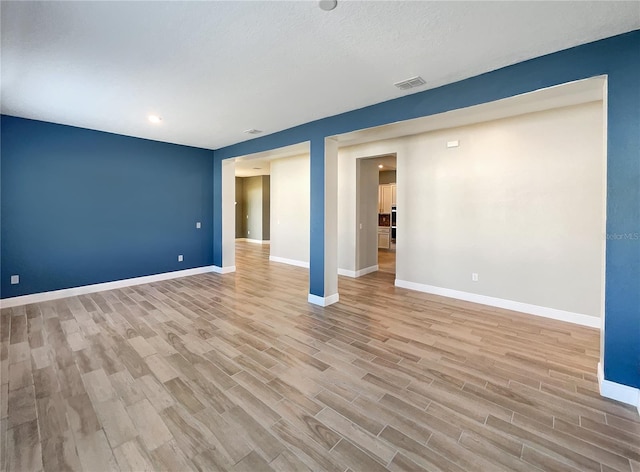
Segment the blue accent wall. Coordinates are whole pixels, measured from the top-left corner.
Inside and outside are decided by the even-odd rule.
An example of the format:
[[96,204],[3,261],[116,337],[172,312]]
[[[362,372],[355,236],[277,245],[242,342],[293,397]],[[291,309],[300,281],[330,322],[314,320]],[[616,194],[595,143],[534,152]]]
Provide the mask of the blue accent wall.
[[310,213],[311,217],[310,226],[310,269],[309,276],[310,294],[322,297],[333,295],[325,293],[324,278],[325,258],[324,260],[325,236],[325,224],[324,217],[319,218],[314,215],[325,215],[325,209],[324,192],[325,184],[324,173],[325,143],[323,135],[311,139],[310,148]]
[[[212,265],[213,181],[213,155],[212,151],[2,115],[0,148],[1,192],[1,297],[5,298],[204,266]],[[10,277],[13,273],[21,276],[19,285],[10,285]],[[184,255],[184,262],[177,262],[178,253]],[[202,222],[202,229],[196,229],[196,221]]]
[[[273,149],[301,142],[318,140],[323,137],[439,113],[505,98],[551,86],[600,75],[608,75],[607,212],[607,236],[640,233],[640,30],[628,33],[530,60],[451,84],[305,124],[269,135],[215,150],[214,155],[219,160]],[[605,352],[604,369],[606,379],[623,384],[640,388],[640,239],[617,239],[609,237],[607,241],[606,284]],[[311,189],[311,261],[310,265],[311,293],[322,296],[314,282],[322,277],[324,272],[324,235],[314,234],[324,230],[324,196],[324,167],[313,160],[321,157],[312,144]],[[214,252],[221,251],[221,238],[213,241]]]
[[212,178],[213,192],[213,242],[211,246],[213,255],[213,265],[222,268],[223,266],[223,260],[222,241],[223,237],[222,212],[222,159],[218,158],[214,154],[213,165],[213,174]]

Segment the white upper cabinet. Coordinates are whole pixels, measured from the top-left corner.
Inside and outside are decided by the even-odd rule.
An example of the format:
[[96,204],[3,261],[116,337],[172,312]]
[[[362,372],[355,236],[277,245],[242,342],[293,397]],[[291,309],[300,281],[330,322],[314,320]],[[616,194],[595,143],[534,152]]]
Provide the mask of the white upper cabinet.
[[379,213],[391,213],[391,206],[396,204],[396,184],[383,184],[379,186]]

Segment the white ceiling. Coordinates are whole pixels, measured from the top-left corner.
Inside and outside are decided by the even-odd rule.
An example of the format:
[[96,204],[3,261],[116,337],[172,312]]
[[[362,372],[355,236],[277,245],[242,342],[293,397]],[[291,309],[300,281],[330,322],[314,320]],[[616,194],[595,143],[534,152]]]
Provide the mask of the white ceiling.
[[[504,99],[433,115],[333,136],[338,142],[340,148],[378,141],[414,135],[427,132],[464,126],[526,114],[603,100],[606,81],[604,75],[546,88]],[[234,158],[236,176],[245,177],[270,174],[270,162],[276,159],[309,154],[309,142],[304,142],[293,145]],[[382,170],[396,170],[396,155],[370,156],[385,167]]]
[[[309,141],[271,150],[238,157],[232,159],[235,164],[235,177],[248,177],[264,175],[270,175],[270,167],[273,160],[297,156],[304,156],[309,157]],[[387,155],[382,156],[371,157],[379,164],[383,165],[381,171],[396,170],[396,155]],[[373,141],[378,140],[375,134],[370,134],[368,141]]]
[[341,148],[364,143],[413,135],[443,129],[458,127],[516,116],[520,115],[596,101],[603,99],[606,80],[605,76],[600,76],[559,85],[491,102],[414,119],[355,131],[335,136]]
[[310,151],[309,142],[305,142],[297,144],[275,149],[240,157],[234,158],[235,168],[235,177],[247,177],[263,175],[270,175],[270,164],[272,160],[303,155],[309,155]]
[[396,170],[397,162],[397,158],[395,154],[389,155],[373,158],[372,159],[379,164],[378,166],[382,165],[383,166],[380,170],[380,172]]
[[[333,12],[321,11],[315,1],[293,2],[267,1],[195,2],[1,2],[1,113],[200,147],[216,148],[253,138],[241,131],[255,127],[267,134],[299,124],[448,83],[565,48],[640,28],[640,2],[525,2],[421,2],[407,1],[377,2],[341,1]],[[428,85],[411,91],[397,90],[392,83],[417,75],[423,76]],[[152,113],[163,117],[161,125],[150,124],[145,117]]]

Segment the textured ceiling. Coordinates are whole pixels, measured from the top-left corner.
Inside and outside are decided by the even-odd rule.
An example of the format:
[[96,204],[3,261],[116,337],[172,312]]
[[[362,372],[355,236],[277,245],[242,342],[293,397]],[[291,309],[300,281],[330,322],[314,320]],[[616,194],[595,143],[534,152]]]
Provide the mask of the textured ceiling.
[[[428,116],[356,131],[334,136],[342,148],[375,141],[379,141],[424,133],[436,130],[454,128],[548,110],[603,100],[606,86],[606,77],[600,76],[542,89],[499,100]],[[302,155],[309,155],[309,143],[306,142],[239,157],[234,159],[236,176],[245,177],[270,174],[270,165],[272,160]],[[386,170],[396,169],[396,156],[372,157],[384,165]]]
[[[445,84],[537,56],[640,28],[640,2],[340,2],[333,12],[320,11],[316,2],[1,2],[1,113],[201,147],[216,148],[252,138],[241,131],[255,127],[267,134],[313,120]],[[397,90],[392,83],[417,75],[424,77],[427,86],[409,91]],[[163,117],[161,125],[150,124],[145,117],[152,112]]]

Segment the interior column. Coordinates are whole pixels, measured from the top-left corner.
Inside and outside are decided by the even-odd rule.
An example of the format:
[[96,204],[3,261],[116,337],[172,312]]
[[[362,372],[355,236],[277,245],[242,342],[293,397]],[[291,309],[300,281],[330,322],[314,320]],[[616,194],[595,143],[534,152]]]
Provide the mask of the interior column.
[[310,249],[310,292],[307,301],[321,306],[325,306],[335,303],[339,300],[337,281],[337,159],[338,144],[334,139],[319,137],[311,140],[310,153],[310,184],[311,196]]

